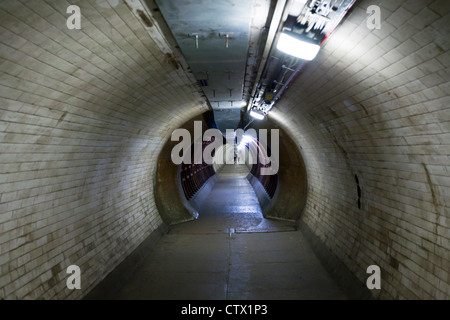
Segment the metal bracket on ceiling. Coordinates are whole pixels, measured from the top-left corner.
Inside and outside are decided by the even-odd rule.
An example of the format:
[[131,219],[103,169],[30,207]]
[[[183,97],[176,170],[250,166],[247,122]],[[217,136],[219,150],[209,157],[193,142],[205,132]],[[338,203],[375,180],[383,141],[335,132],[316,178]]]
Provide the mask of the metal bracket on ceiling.
[[224,38],[225,38],[225,47],[228,48],[229,46],[229,39],[235,38],[234,37],[234,32],[219,32],[219,37]]
[[197,50],[199,47],[199,34],[197,33],[193,33],[189,34],[189,37],[194,37],[195,39],[195,43]]
[[290,71],[295,71],[295,69],[290,68],[285,65],[281,65],[283,66],[280,68],[285,69],[286,69]]

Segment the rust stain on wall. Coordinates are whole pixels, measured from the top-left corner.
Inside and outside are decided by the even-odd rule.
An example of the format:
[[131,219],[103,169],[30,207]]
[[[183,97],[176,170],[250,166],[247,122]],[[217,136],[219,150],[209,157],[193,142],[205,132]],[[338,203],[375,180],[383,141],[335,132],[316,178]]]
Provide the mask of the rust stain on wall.
[[137,9],[139,10],[136,11],[138,15],[141,19],[147,28],[148,27],[153,27],[154,25],[153,20],[141,10]]
[[180,67],[178,62],[174,54],[168,53],[166,53],[166,58],[168,63],[175,67],[175,69],[179,69],[179,67]]

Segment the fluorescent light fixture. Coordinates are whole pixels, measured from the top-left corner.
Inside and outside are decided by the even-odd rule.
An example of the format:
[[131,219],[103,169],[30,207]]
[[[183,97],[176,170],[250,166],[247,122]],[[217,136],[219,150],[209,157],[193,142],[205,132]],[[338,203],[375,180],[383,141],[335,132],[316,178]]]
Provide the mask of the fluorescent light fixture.
[[248,135],[243,135],[242,137],[242,141],[246,143],[252,142],[253,141],[253,137],[252,137]]
[[265,115],[262,111],[256,110],[251,110],[250,112],[250,116],[258,120],[260,120],[264,119]]
[[238,150],[242,150],[247,144],[254,143],[255,140],[256,139],[249,135],[243,135],[241,138],[240,142],[238,146]]
[[295,57],[300,58],[306,60],[310,60],[314,59],[318,52],[320,48],[320,46],[316,44],[299,39],[299,38],[285,32],[280,35],[279,41],[278,39],[277,49]]

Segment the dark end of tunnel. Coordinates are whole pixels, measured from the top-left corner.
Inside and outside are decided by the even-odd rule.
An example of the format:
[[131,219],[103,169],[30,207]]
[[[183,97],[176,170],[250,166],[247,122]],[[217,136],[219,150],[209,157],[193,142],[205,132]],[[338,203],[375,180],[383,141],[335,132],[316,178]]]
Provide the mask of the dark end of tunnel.
[[[267,175],[261,174],[262,163],[253,164],[247,178],[255,191],[265,218],[294,221],[299,219],[306,202],[307,182],[305,165],[301,155],[295,144],[285,131],[271,121],[265,121],[254,129],[276,129],[280,131],[279,146],[279,169],[275,175]],[[164,146],[158,157],[155,186],[155,197],[158,210],[164,222],[171,225],[196,219],[198,215],[199,200],[196,198],[202,198],[206,192],[211,189],[209,185],[213,183],[212,177],[216,175],[214,165],[200,164],[184,164],[176,165],[171,160],[171,151],[178,142],[169,139]],[[206,130],[215,126],[212,112],[207,112],[202,115],[188,121],[182,126],[194,137],[194,121],[202,121],[202,137]],[[203,140],[202,146],[203,150],[209,144]]]

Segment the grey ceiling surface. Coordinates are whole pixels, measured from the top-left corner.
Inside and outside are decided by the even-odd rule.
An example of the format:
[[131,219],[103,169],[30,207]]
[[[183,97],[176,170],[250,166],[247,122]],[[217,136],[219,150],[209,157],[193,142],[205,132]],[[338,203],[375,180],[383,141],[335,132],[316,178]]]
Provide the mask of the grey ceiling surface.
[[236,128],[240,120],[240,113],[249,47],[250,27],[252,22],[253,6],[253,0],[156,0],[157,5],[177,42],[196,79],[200,81],[203,90],[213,109],[216,123],[219,129],[223,130]]

